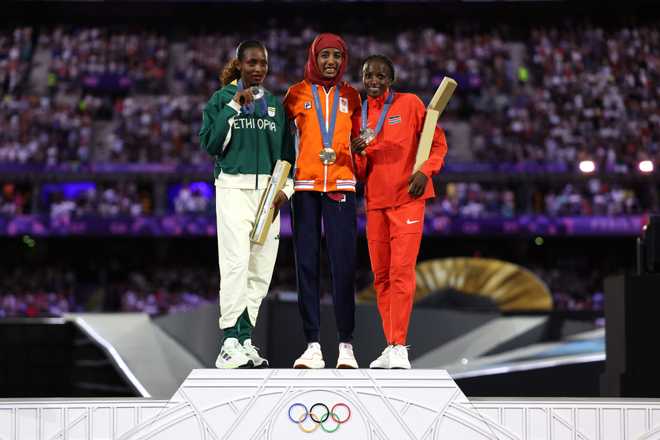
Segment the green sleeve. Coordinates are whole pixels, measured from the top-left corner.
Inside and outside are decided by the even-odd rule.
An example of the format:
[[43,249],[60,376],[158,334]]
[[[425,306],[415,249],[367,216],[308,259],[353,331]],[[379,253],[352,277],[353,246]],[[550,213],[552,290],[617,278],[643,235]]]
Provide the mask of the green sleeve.
[[287,161],[293,165],[295,164],[295,138],[293,133],[294,129],[293,123],[286,118],[285,121],[285,128],[283,138],[283,142],[282,159]]
[[230,129],[230,119],[239,113],[228,104],[229,100],[223,99],[222,92],[216,92],[208,102],[203,111],[203,123],[199,134],[201,148],[213,156],[219,155],[223,150],[223,144]]
[[293,177],[293,172],[296,158],[295,145],[295,126],[292,120],[284,112],[283,106],[280,114],[283,115],[283,124],[284,126],[282,138],[282,159],[290,163],[291,165],[290,177]]

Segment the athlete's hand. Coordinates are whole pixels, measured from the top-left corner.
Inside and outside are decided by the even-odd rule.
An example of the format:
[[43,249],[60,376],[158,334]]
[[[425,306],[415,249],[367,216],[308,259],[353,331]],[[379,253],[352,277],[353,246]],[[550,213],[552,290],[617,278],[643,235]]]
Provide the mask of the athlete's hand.
[[361,136],[359,136],[351,140],[351,149],[353,153],[357,154],[366,155],[366,154],[365,150],[368,144],[365,141]]
[[273,201],[274,214],[273,215],[273,222],[274,222],[278,215],[281,207],[288,199],[286,195],[283,191],[280,190],[276,195]]
[[254,101],[254,96],[248,88],[247,90],[245,90],[237,91],[233,98],[234,101],[241,105],[251,104],[250,103]]
[[417,171],[409,177],[408,181],[409,185],[409,191],[410,195],[414,198],[418,198],[423,194],[426,187],[427,182],[428,178],[425,174],[420,171]]

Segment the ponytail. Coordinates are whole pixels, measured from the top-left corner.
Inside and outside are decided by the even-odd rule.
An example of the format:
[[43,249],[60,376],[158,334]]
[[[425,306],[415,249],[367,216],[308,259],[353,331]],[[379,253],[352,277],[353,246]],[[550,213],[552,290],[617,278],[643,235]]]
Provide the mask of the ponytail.
[[235,80],[239,79],[241,77],[241,73],[239,67],[239,61],[236,57],[227,63],[223,69],[220,75],[220,79],[223,87]]

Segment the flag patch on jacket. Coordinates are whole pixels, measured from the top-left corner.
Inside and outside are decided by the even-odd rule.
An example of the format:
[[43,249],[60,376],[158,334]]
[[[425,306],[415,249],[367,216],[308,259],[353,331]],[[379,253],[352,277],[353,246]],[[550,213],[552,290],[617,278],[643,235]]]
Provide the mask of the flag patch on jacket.
[[389,125],[393,125],[397,124],[401,122],[401,116],[399,115],[394,115],[396,116],[392,116],[388,117],[388,121]]
[[348,99],[343,97],[340,97],[339,102],[340,105],[339,106],[341,112],[344,113],[348,113]]

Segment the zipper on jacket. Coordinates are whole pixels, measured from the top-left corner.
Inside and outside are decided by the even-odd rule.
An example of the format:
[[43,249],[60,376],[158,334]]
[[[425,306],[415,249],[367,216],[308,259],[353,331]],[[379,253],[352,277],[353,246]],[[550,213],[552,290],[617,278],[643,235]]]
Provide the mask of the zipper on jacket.
[[[259,189],[258,188],[259,168],[259,150],[260,150],[258,141],[257,143],[256,141],[256,163],[255,186],[255,190]],[[256,126],[256,120],[254,120],[254,115],[252,115],[252,117],[255,123],[255,128]]]
[[[326,133],[329,129],[329,115],[330,111],[329,106],[329,91],[326,91],[324,87],[326,103],[325,123],[326,127]],[[327,183],[328,165],[324,163],[324,179],[323,192],[327,192]],[[334,87],[334,86],[330,88],[331,92]],[[335,93],[337,93],[337,90],[335,90]]]

